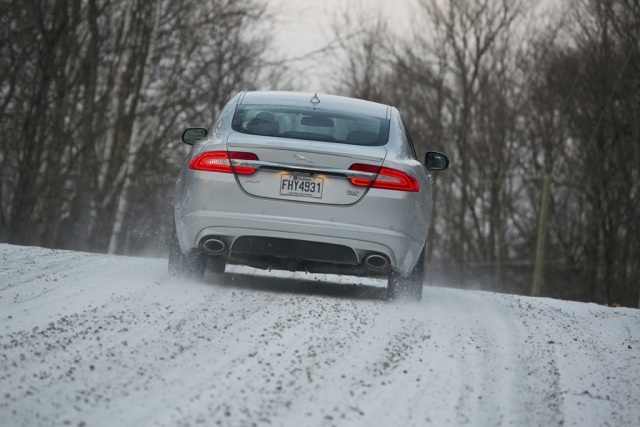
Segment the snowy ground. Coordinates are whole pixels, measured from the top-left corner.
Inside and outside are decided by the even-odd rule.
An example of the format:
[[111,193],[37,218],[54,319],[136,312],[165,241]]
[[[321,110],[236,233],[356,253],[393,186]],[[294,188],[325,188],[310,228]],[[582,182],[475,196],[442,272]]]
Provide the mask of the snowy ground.
[[587,425],[640,426],[640,310],[432,287],[425,288],[425,300],[419,304],[395,304],[384,301],[384,283],[332,276],[281,274],[276,275],[237,268],[223,276],[206,276],[205,283],[183,282],[167,279],[165,260],[130,258],[0,245],[0,426],[154,426],[231,425],[334,426],[514,425],[518,426]]

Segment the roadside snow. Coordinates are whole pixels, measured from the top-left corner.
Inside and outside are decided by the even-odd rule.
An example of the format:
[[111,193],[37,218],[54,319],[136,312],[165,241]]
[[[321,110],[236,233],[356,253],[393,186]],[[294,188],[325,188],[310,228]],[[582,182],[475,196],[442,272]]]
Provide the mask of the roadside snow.
[[323,275],[261,272],[238,267],[221,276],[207,276],[204,283],[173,281],[166,276],[166,261],[0,245],[0,426],[229,425],[327,426],[340,425],[395,426],[450,425],[640,425],[640,311],[579,303],[432,287],[425,288],[425,300],[419,304],[394,304],[384,301],[384,282]]

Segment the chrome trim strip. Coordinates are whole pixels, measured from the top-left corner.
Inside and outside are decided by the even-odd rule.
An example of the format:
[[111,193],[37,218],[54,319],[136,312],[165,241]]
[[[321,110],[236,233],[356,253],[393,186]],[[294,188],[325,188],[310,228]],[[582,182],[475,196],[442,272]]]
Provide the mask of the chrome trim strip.
[[261,168],[262,167],[267,167],[277,169],[293,170],[303,172],[308,172],[327,173],[344,175],[350,178],[356,178],[371,179],[375,178],[377,174],[371,172],[357,171],[345,169],[335,169],[321,168],[309,166],[302,166],[282,163],[263,161],[231,159],[235,167],[238,165]]

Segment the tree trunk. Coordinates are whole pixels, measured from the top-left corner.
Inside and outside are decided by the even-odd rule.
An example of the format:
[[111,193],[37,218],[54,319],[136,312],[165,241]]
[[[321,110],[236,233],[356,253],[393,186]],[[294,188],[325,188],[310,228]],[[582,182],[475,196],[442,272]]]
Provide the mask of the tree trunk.
[[[124,164],[125,172],[123,185],[117,199],[117,205],[115,216],[108,248],[108,253],[113,254],[117,252],[120,239],[128,206],[129,195],[135,171],[138,151],[144,140],[139,117],[136,110],[134,109],[132,129],[128,147],[129,147],[127,157]],[[151,71],[150,62],[153,57],[154,53],[161,12],[161,5],[160,0],[157,0],[154,10],[154,14],[153,25],[149,39],[149,46],[146,51],[146,55],[141,63],[142,70],[143,74],[140,85],[140,90],[143,91],[148,87]]]

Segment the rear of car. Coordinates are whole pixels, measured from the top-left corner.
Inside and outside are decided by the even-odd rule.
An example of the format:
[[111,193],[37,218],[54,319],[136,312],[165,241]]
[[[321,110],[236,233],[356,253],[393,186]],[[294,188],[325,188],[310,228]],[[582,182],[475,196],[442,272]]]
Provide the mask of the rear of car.
[[[175,229],[170,252],[170,269],[172,273],[187,273],[201,278],[207,265],[212,271],[223,272],[227,262],[263,268],[360,275],[387,275],[389,279],[389,296],[393,298],[408,293],[410,298],[419,299],[421,295],[424,252],[431,212],[431,183],[427,167],[418,161],[399,114],[395,108],[377,103],[336,96],[291,92],[245,92],[234,97],[223,110],[209,135],[203,128],[187,129],[182,139],[193,147],[179,175],[175,196]],[[447,158],[439,153],[430,153],[443,161]]]

